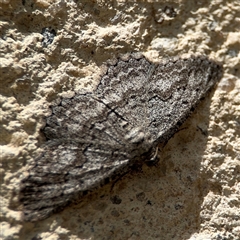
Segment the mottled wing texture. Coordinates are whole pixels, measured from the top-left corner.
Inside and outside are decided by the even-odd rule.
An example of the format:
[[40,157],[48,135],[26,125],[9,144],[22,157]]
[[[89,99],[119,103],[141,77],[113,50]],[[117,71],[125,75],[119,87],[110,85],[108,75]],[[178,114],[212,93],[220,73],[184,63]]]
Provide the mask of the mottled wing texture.
[[150,81],[149,80],[148,104],[149,130],[151,134],[159,143],[167,141],[172,136],[191,113],[199,102],[216,83],[222,76],[222,66],[213,61],[203,56],[199,57],[193,57],[185,59],[171,60],[159,64],[154,72]]
[[191,112],[199,101],[221,76],[221,66],[203,57],[194,57],[187,59],[169,60],[156,64],[151,63],[144,58],[129,55],[125,60],[121,59],[114,65],[109,66],[106,74],[102,77],[98,86],[93,92],[84,94],[77,94],[72,98],[63,98],[59,105],[52,107],[52,115],[46,119],[46,127],[42,130],[48,140],[44,146],[41,155],[37,157],[29,167],[29,174],[22,182],[20,199],[23,204],[24,220],[29,221],[34,221],[46,218],[86,192],[100,186],[109,180],[123,174],[133,167],[151,159],[156,150],[158,143],[167,141]]

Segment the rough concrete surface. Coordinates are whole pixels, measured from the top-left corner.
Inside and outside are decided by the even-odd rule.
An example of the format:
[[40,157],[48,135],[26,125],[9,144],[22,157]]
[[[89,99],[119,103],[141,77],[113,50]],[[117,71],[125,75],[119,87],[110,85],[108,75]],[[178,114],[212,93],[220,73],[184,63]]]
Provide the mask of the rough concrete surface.
[[[15,0],[1,0],[0,11],[0,95],[1,117],[0,131],[1,153],[1,216],[0,239],[52,239],[174,239],[178,240],[187,239],[240,239],[240,52],[240,0],[211,0],[189,1],[185,0],[147,1],[131,1]],[[31,223],[21,222],[21,206],[18,200],[19,183],[25,172],[25,166],[37,156],[40,146],[46,141],[40,131],[44,123],[44,119],[49,113],[49,106],[61,96],[72,94],[84,88],[93,89],[98,82],[102,63],[121,54],[140,51],[151,61],[156,61],[164,57],[188,54],[204,54],[224,64],[224,75],[221,81],[190,117],[160,153],[160,162],[154,167],[143,166],[142,170],[129,173],[117,181],[89,194],[80,202],[73,203],[62,211],[42,221]]]

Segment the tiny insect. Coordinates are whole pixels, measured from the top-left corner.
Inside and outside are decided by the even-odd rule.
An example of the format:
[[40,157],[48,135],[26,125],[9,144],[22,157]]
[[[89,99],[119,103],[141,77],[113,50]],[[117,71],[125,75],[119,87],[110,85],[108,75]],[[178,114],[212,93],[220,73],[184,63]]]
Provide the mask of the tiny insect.
[[22,180],[20,195],[20,200],[23,205],[24,221],[35,221],[43,219],[67,205],[77,196],[102,185],[107,181],[124,174],[135,166],[156,161],[158,147],[159,143],[166,143],[179,128],[200,101],[222,76],[222,66],[206,57],[201,56],[195,57],[170,59],[164,60],[157,64],[152,63],[140,54],[130,54],[119,59],[113,64],[108,66],[106,73],[102,77],[98,85],[94,91],[82,94],[78,93],[72,98],[62,98],[60,104],[52,107],[52,114],[46,120],[46,124],[43,130],[47,140],[42,147],[42,152],[28,167],[28,176]]

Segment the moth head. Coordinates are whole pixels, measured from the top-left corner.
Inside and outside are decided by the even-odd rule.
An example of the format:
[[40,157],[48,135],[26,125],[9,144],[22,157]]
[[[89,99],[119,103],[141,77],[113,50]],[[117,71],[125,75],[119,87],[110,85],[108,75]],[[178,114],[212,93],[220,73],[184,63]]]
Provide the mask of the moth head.
[[145,160],[144,161],[148,164],[155,163],[157,158],[158,149],[153,142],[151,136],[149,132],[144,131],[144,129],[140,127],[136,127],[129,130],[129,131],[125,136],[125,140],[129,143],[130,147],[129,148],[133,156],[137,157],[139,161]]
[[137,145],[142,143],[145,139],[145,134],[142,128],[141,127],[137,127],[135,128],[131,128],[131,129],[125,136],[125,140],[132,144],[136,144]]

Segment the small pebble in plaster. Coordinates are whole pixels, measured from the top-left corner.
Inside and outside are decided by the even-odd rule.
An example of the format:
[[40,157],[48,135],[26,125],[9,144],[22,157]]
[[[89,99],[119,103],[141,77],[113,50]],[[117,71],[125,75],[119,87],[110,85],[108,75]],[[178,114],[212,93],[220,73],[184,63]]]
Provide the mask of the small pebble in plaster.
[[172,7],[167,6],[163,9],[159,8],[160,9],[155,10],[154,17],[156,22],[159,23],[163,23],[165,19],[166,20],[169,20],[176,17],[177,15],[177,14],[174,8]]
[[43,47],[47,47],[49,45],[53,42],[54,38],[56,35],[56,31],[50,27],[49,28],[47,27],[42,29],[42,33],[41,34],[43,35],[42,44]]

